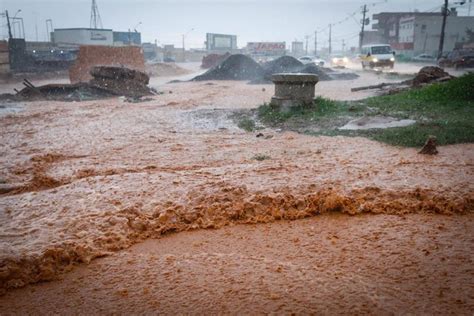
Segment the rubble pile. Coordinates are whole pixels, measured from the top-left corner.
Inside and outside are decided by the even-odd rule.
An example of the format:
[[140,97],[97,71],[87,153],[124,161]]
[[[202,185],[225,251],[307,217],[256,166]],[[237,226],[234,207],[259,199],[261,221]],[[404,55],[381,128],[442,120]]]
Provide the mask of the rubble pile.
[[378,89],[380,90],[380,94],[395,94],[415,88],[418,88],[430,84],[443,82],[451,80],[455,77],[446,72],[441,68],[434,66],[425,66],[417,73],[413,79],[411,79],[399,82],[392,82],[388,83],[384,82],[376,85],[372,85],[352,88],[351,91],[353,92],[365,90]]
[[93,79],[88,82],[82,82],[71,84],[49,84],[41,86],[35,86],[25,78],[22,85],[26,86],[21,90],[15,89],[16,94],[6,94],[0,95],[0,100],[21,101],[53,100],[56,101],[81,101],[108,98],[114,96],[122,96],[134,98],[140,98],[144,96],[152,95],[153,91],[147,85],[149,81],[149,76],[142,72],[126,68],[116,67],[98,66],[100,67],[93,67],[90,72]]
[[149,76],[142,72],[136,70],[120,67],[96,66],[91,69],[90,73],[93,78],[89,83],[91,86],[106,90],[116,95],[121,95],[131,97],[138,97],[152,94],[150,88],[147,86],[149,82]]
[[228,57],[218,65],[208,70],[207,72],[192,79],[192,81],[217,80],[250,80],[263,77],[265,72],[261,66],[251,58],[242,54],[235,54]]
[[87,83],[65,84],[49,84],[41,86],[35,86],[25,78],[22,85],[26,86],[21,90],[15,89],[16,94],[9,94],[9,93],[0,95],[0,100],[7,101],[37,101],[41,100],[64,101],[79,101],[92,100],[113,97],[113,93],[99,87],[95,87]]
[[415,87],[434,82],[441,82],[450,80],[455,77],[450,75],[441,68],[434,66],[425,66],[419,71],[415,78],[411,80],[411,85]]

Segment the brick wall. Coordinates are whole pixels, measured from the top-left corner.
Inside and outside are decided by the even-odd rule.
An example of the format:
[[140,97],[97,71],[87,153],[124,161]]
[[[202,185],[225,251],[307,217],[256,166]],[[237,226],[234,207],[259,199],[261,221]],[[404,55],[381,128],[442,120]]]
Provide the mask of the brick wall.
[[95,46],[81,46],[76,61],[69,71],[69,75],[71,83],[84,82],[88,82],[92,77],[89,73],[90,69],[95,66],[121,66],[140,71],[145,72],[145,66],[143,53],[140,47],[135,47],[131,46],[123,47]]

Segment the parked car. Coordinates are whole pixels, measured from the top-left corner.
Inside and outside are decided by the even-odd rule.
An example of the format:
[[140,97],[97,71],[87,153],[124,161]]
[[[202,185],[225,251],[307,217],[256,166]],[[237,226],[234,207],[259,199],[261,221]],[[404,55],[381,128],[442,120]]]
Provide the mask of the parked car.
[[175,62],[175,58],[174,57],[166,56],[168,57],[164,57],[163,60],[165,63],[171,63]]
[[451,52],[446,56],[441,57],[438,61],[438,65],[441,67],[454,67],[455,69],[462,68],[470,67],[474,67],[474,50],[456,50]]
[[395,60],[395,53],[392,49],[390,45],[386,44],[373,44],[371,45],[366,45],[362,47],[360,58],[362,65],[364,69],[367,67],[373,68],[380,67],[389,67],[392,69],[394,68]]
[[421,62],[429,62],[434,63],[436,62],[436,58],[435,57],[428,54],[421,54],[416,56],[411,59],[412,61]]

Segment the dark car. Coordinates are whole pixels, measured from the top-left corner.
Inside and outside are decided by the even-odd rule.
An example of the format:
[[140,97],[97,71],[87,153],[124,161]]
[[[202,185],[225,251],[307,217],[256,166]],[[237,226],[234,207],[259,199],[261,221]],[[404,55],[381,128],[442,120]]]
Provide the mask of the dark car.
[[168,56],[167,56],[163,58],[163,61],[166,63],[174,63],[176,61],[174,57]]
[[441,67],[454,67],[455,69],[469,67],[474,67],[474,50],[456,50],[451,52],[446,56],[441,57],[438,61],[438,65]]

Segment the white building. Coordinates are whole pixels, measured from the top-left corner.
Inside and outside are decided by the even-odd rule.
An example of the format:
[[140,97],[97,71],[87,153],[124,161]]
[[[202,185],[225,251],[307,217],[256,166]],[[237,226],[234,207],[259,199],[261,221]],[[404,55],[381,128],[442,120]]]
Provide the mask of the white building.
[[[413,15],[409,16],[401,17],[399,21],[398,43],[399,43],[398,51],[409,56],[417,55],[424,53],[436,56],[439,48],[440,37],[442,24],[442,16],[422,16]],[[474,17],[464,16],[448,16],[445,29],[444,48],[445,52],[454,50],[456,44],[466,42],[467,40],[466,29],[474,30]]]
[[112,29],[102,29],[80,28],[67,28],[63,29],[55,29],[51,34],[51,38],[53,43],[59,47],[64,46],[91,45],[95,45],[112,46],[114,43],[113,37],[113,33]]

